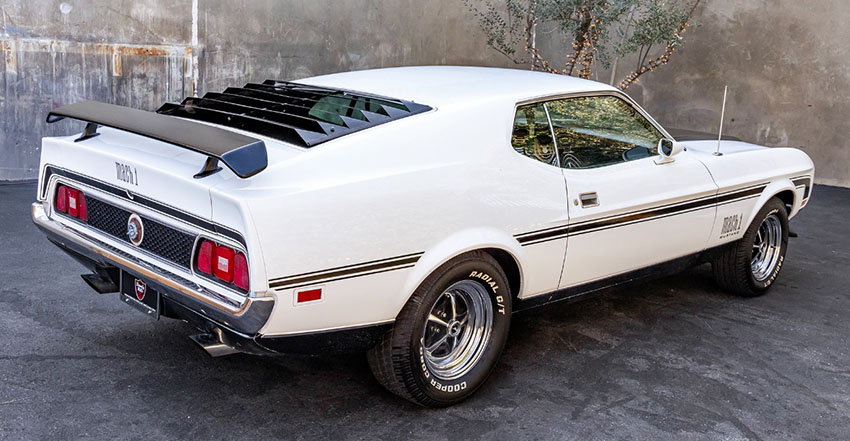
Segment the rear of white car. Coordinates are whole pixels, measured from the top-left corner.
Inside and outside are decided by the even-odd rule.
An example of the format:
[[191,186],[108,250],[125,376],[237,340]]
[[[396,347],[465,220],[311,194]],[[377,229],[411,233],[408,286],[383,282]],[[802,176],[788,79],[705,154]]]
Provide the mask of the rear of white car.
[[95,290],[104,293],[119,291],[124,301],[155,317],[164,316],[186,319],[231,346],[257,353],[250,340],[268,320],[274,299],[267,295],[267,279],[261,253],[247,210],[242,202],[212,189],[226,179],[222,172],[199,179],[194,177],[208,158],[205,154],[125,131],[100,127],[97,136],[77,142],[77,137],[44,138],[37,201],[33,206],[33,219],[51,240],[94,272],[83,277]]
[[[309,340],[311,332],[287,332],[298,336],[261,341],[271,321],[270,337],[280,337],[295,324],[280,310],[292,308],[288,303],[274,309],[278,294],[270,288],[270,279],[279,278],[281,258],[270,275],[262,247],[280,257],[282,238],[303,240],[304,224],[283,231],[275,223],[295,215],[284,207],[292,178],[281,174],[282,164],[296,165],[309,147],[364,129],[431,110],[428,106],[363,93],[291,83],[269,81],[186,99],[181,103],[166,103],[155,113],[87,101],[56,109],[48,114],[48,123],[71,118],[88,124],[80,136],[43,139],[38,201],[33,206],[33,220],[52,241],[93,271],[82,278],[99,293],[120,292],[120,299],[154,317],[174,317],[192,322],[203,334],[195,339],[210,352],[313,352],[335,342]],[[385,319],[381,325],[353,331],[349,337],[367,350],[388,326]],[[271,213],[259,212],[272,227],[259,230],[251,211],[271,206]],[[304,261],[305,244],[283,250],[288,258]],[[270,320],[273,310],[289,321]]]

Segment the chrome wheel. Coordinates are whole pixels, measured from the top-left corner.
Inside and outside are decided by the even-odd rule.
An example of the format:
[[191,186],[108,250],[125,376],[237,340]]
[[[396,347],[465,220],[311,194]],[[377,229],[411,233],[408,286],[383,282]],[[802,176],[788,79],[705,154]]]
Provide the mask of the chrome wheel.
[[782,234],[782,225],[779,217],[775,214],[771,214],[764,219],[757,232],[753,245],[751,262],[752,274],[756,281],[763,282],[771,276],[779,263],[781,254]]
[[425,324],[421,341],[426,366],[435,377],[442,380],[451,380],[461,377],[474,367],[484,352],[490,339],[493,323],[493,308],[488,290],[478,282],[471,280],[463,280],[453,284],[439,296],[432,306]]

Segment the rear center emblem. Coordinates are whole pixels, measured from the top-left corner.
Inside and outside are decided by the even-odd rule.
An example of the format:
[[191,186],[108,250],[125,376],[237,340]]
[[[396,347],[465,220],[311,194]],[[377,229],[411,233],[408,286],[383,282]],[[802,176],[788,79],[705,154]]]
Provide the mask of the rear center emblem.
[[140,217],[136,214],[132,213],[128,219],[127,230],[126,234],[128,238],[133,245],[139,246],[143,239],[144,233],[144,229],[142,221]]
[[137,279],[135,279],[135,294],[139,301],[141,301],[145,298],[146,292],[147,287],[145,282],[141,280]]

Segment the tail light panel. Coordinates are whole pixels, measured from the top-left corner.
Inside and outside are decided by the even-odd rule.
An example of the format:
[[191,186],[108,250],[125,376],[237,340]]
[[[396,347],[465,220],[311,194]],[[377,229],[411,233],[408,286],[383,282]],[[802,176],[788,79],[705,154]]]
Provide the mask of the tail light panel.
[[[246,254],[240,250],[201,236],[195,244],[193,268],[196,274],[218,283],[239,292],[246,293],[250,292],[249,267]],[[84,192],[76,188],[60,183],[56,188],[53,207],[55,211],[64,215],[88,223],[88,214],[86,200]]]
[[196,246],[194,265],[195,272],[199,275],[241,292],[247,293],[250,289],[248,261],[244,252],[206,238],[201,237]]
[[63,184],[59,184],[55,193],[54,207],[56,211],[85,222],[88,221],[87,209],[85,195],[83,192],[77,189]]

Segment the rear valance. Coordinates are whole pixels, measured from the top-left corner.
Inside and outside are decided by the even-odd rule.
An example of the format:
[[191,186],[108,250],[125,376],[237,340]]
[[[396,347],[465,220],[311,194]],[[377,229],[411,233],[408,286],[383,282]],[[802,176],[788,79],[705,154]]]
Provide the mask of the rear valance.
[[218,170],[216,162],[221,161],[237,175],[242,178],[253,176],[267,167],[268,161],[266,147],[263,141],[216,127],[165,115],[115,105],[92,101],[84,101],[52,110],[47,117],[47,123],[52,123],[65,118],[69,118],[90,123],[80,141],[97,135],[96,130],[98,125],[115,128],[171,144],[207,155],[209,158],[197,178]]

